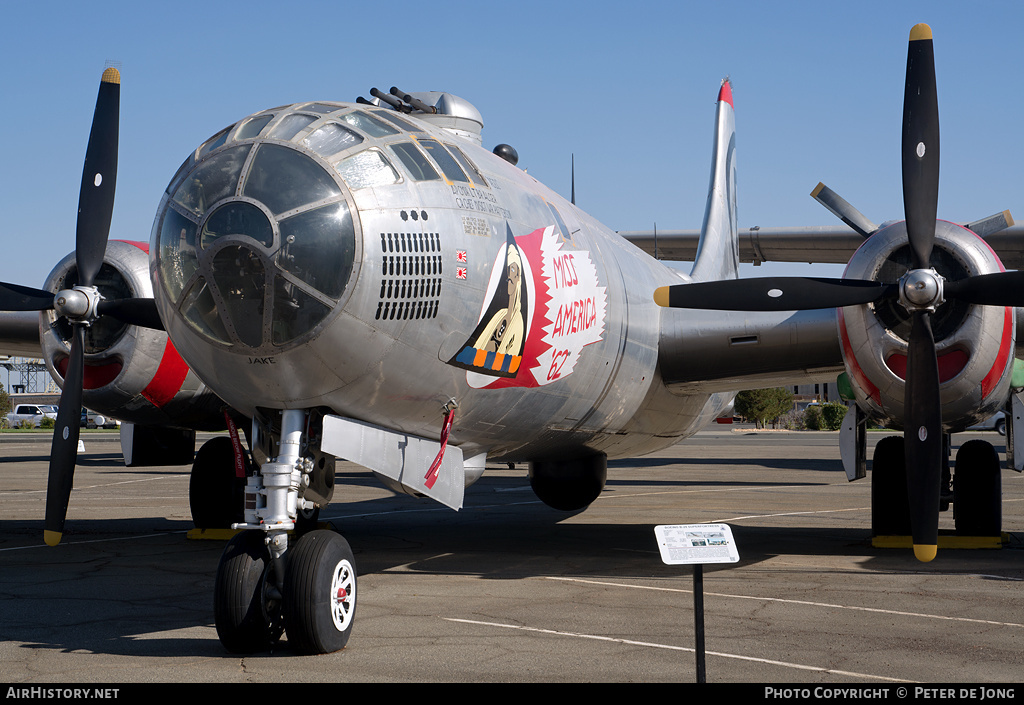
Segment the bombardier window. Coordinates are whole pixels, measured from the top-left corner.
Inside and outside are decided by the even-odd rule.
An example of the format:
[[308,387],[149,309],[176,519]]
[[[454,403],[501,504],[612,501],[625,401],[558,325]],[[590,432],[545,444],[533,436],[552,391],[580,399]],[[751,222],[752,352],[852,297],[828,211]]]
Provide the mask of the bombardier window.
[[173,198],[180,205],[198,215],[221,199],[234,195],[239,173],[251,147],[247,144],[227,149],[202,163],[186,178],[176,191]]
[[272,344],[282,346],[311,330],[330,313],[330,308],[281,276],[275,276],[272,325]]
[[243,201],[234,201],[220,207],[210,215],[202,229],[200,237],[200,247],[204,249],[209,248],[218,238],[230,235],[243,235],[254,239],[267,247],[273,246],[273,227],[265,213],[253,204]]
[[213,258],[211,267],[222,298],[225,304],[227,317],[233,324],[238,337],[242,343],[251,347],[258,347],[262,342],[264,296],[266,277],[264,265],[258,255],[248,248],[236,245],[223,247]]
[[355,111],[341,116],[337,118],[373,137],[382,137],[397,134],[398,130],[391,126],[367,114],[360,111]]
[[353,131],[334,123],[327,123],[304,138],[303,143],[323,156],[327,157],[359,144],[364,139]]
[[440,176],[423,154],[414,144],[407,142],[391,144],[391,149],[407,168],[413,179],[417,181],[440,180]]
[[186,321],[195,329],[211,339],[230,344],[231,340],[220,318],[216,303],[204,278],[199,277],[186,296],[181,308]]
[[335,169],[351,189],[358,189],[373,186],[393,184],[399,182],[399,175],[381,152],[375,149],[370,149],[354,154],[335,165]]
[[455,182],[455,181],[468,183],[469,179],[459,166],[448,151],[439,142],[429,139],[422,139],[417,141],[428,153],[440,167],[449,181]]
[[164,215],[159,238],[160,250],[159,254],[161,278],[172,299],[176,302],[184,286],[199,267],[196,251],[196,224],[172,208],[167,208]]
[[[351,272],[355,245],[353,221],[347,204],[342,201],[294,216],[280,222],[281,246],[276,260],[279,267],[332,298],[338,299],[344,290]],[[332,257],[325,257],[323,253],[331,251]]]

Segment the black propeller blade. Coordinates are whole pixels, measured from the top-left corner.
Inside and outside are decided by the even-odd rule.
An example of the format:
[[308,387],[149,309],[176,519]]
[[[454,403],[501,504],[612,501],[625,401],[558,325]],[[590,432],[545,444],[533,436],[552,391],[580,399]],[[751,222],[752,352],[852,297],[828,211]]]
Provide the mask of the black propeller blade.
[[97,306],[97,313],[102,316],[110,316],[125,323],[161,331],[165,330],[158,313],[154,299],[140,298],[130,298],[126,299],[102,300]]
[[930,312],[918,311],[913,314],[912,329],[908,346],[907,374],[905,388],[904,435],[904,448],[913,545],[915,556],[923,562],[931,561],[937,554],[938,521],[943,444],[938,368]]
[[657,289],[654,295],[656,303],[664,307],[679,308],[698,308],[718,310],[779,311],[830,308],[869,303],[897,293],[896,285],[869,281],[826,278],[788,277],[766,277],[673,285]]
[[76,237],[76,256],[80,286],[92,286],[103,260],[112,216],[116,182],[119,123],[120,75],[116,68],[107,68],[102,75],[84,165],[80,193]]
[[[913,323],[909,341],[905,389],[905,457],[914,551],[919,560],[928,561],[935,557],[937,549],[940,486],[942,469],[943,435],[937,361],[929,311],[923,307],[913,311]],[[915,270],[928,269],[934,244],[939,182],[939,127],[932,33],[928,24],[917,24],[911,30],[908,49],[902,142],[902,174],[906,223],[912,254],[911,268]]]
[[51,546],[57,545],[61,541],[73,480],[80,429],[84,367],[84,325],[74,324],[70,358],[65,376],[51,448],[44,529],[44,541]]
[[[109,67],[102,75],[85,161],[80,195],[76,239],[76,254],[80,288],[92,287],[104,257],[112,213],[116,177],[120,83],[119,71]],[[84,318],[74,321],[69,363],[65,376],[52,443],[47,492],[44,538],[48,545],[56,545],[61,539],[71,491],[76,463],[83,392],[84,363],[84,328],[86,324]],[[54,296],[50,294],[50,307],[54,306]]]
[[902,141],[902,163],[904,204],[907,230],[913,256],[911,265],[913,269],[925,269],[929,267],[934,240],[939,178],[939,127],[932,33],[928,24],[917,24],[911,30],[908,52],[905,90]]
[[1024,306],[1024,271],[1017,270],[970,277],[962,280],[945,282],[944,292],[947,298],[955,298],[972,304],[1019,307]]
[[55,295],[51,292],[13,284],[0,283],[0,310],[11,311],[41,311],[53,308]]

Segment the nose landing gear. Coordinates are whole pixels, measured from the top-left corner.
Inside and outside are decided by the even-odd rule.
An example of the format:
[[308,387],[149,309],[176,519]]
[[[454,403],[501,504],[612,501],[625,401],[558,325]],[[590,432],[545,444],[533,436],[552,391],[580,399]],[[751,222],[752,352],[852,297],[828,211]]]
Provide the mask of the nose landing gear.
[[215,623],[220,640],[230,652],[249,653],[268,650],[286,633],[288,643],[299,652],[309,654],[328,653],[345,648],[351,633],[356,608],[357,574],[353,554],[345,538],[330,530],[314,530],[299,536],[291,536],[301,512],[311,509],[302,498],[302,489],[308,485],[309,464],[304,457],[306,413],[301,410],[282,411],[279,455],[263,465],[256,476],[250,477],[246,490],[246,522],[232,526],[246,530],[229,541],[218,565],[214,596]]

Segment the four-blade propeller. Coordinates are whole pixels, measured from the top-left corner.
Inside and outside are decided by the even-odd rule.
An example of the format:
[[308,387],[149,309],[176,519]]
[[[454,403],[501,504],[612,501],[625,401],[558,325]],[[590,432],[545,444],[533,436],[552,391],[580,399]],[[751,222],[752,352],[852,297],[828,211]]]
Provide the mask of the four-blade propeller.
[[[905,215],[912,267],[896,285],[860,280],[780,277],[685,284],[663,287],[655,291],[655,302],[666,307],[729,310],[784,311],[853,306],[897,297],[912,317],[905,389],[905,454],[914,550],[919,560],[928,561],[936,556],[940,489],[943,455],[943,435],[936,351],[930,316],[945,300],[956,299],[973,304],[1024,307],[1024,271],[975,276],[948,283],[931,268],[930,261],[935,239],[939,168],[939,129],[932,32],[927,24],[918,24],[910,32],[905,90],[902,147],[902,167]],[[843,200],[826,191],[826,206],[868,238],[874,225]],[[821,200],[821,184],[812,195]]]
[[102,316],[110,316],[129,324],[163,330],[153,299],[133,299],[105,300],[93,284],[103,263],[112,214],[116,179],[119,123],[120,75],[116,68],[107,68],[102,75],[85,160],[80,194],[76,236],[76,261],[79,285],[56,293],[12,284],[0,283],[0,310],[13,311],[53,310],[72,324],[70,352],[52,443],[47,494],[44,537],[48,545],[56,545],[62,536],[77,455],[84,381],[85,329]]

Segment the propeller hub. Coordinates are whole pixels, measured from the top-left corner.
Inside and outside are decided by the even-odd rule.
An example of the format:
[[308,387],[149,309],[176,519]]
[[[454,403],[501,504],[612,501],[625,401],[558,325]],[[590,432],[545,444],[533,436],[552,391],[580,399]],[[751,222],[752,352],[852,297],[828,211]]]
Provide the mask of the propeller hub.
[[925,311],[934,312],[938,306],[944,302],[943,291],[944,278],[933,269],[916,269],[908,271],[901,279],[899,288],[900,302],[908,311]]
[[89,325],[98,318],[97,305],[103,298],[96,287],[77,286],[71,289],[65,289],[57,292],[54,302],[54,309],[58,316],[63,316],[74,322]]

